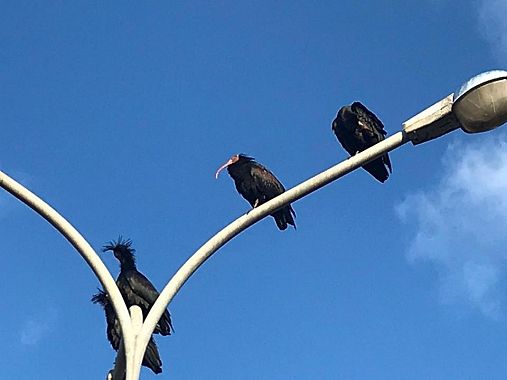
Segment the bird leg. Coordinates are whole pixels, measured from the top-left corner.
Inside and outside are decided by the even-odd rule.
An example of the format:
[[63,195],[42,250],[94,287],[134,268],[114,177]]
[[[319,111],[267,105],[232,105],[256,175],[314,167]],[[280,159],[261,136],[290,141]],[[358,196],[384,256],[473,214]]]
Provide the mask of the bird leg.
[[253,206],[252,209],[250,209],[247,213],[247,214],[254,209],[259,206],[260,202],[261,201],[257,198],[255,201]]

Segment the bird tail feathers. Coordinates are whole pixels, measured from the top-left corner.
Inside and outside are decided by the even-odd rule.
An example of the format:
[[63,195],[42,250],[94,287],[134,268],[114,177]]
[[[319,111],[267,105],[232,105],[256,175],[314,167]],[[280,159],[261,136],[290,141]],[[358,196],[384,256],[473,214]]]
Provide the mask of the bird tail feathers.
[[143,359],[142,365],[146,367],[151,369],[156,375],[162,372],[162,364],[158,350],[157,346],[153,338],[150,338]]
[[293,226],[296,230],[296,226],[294,218],[295,216],[295,212],[290,204],[272,214],[273,218],[274,218],[278,228],[281,230],[283,230],[287,229],[288,225],[289,224]]
[[[389,175],[388,169],[385,165],[385,160],[383,156],[377,159],[362,166],[364,169],[379,181],[383,183],[388,179]],[[390,170],[390,162],[388,156],[387,158],[389,165]]]

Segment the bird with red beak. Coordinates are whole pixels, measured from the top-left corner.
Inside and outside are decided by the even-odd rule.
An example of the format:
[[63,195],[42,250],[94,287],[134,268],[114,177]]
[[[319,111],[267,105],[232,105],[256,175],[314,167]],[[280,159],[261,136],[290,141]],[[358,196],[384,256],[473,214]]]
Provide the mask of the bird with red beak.
[[[234,155],[216,171],[215,176],[217,180],[221,171],[226,168],[229,174],[234,181],[237,190],[250,204],[254,208],[270,200],[283,193],[285,189],[279,180],[266,168],[262,165],[256,162],[253,158],[243,154]],[[289,204],[271,214],[280,230],[285,230],[289,224],[296,228],[294,219],[295,213],[291,205]]]

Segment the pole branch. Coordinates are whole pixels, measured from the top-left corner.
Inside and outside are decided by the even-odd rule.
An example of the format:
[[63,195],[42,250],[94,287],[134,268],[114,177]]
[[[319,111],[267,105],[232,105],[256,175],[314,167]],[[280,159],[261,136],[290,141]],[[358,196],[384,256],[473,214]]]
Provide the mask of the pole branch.
[[95,274],[108,294],[112,303],[119,320],[125,345],[125,354],[128,362],[128,357],[133,357],[134,347],[134,339],[130,317],[125,303],[115,282],[107,268],[88,242],[84,238],[70,223],[53,208],[43,200],[0,170],[0,186],[19,200],[35,211],[47,221],[58,231],[62,234],[65,238],[80,254]]
[[410,141],[404,131],[400,131],[386,139],[338,164],[303,182],[262,205],[241,216],[220,231],[203,245],[183,264],[169,281],[152,307],[136,340],[134,364],[135,373],[127,374],[127,380],[135,380],[139,378],[140,368],[143,356],[150,337],[157,323],[167,306],[179,290],[197,269],[220,248],[233,238],[249,227],[278,209],[307,195],[338,179],[361,166]]

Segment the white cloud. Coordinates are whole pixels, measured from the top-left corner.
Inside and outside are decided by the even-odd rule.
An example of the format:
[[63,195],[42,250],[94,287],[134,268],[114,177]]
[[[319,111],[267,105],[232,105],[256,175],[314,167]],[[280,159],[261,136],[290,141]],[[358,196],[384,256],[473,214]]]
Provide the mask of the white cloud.
[[427,261],[433,263],[438,270],[441,283],[441,300],[446,303],[465,302],[477,308],[490,317],[497,318],[502,316],[503,310],[501,286],[505,283],[507,262],[507,138],[491,138],[479,144],[455,144],[450,146],[444,156],[444,173],[438,184],[433,189],[409,195],[396,209],[400,219],[415,229],[407,255],[410,262]]
[[487,39],[493,50],[500,60],[504,60],[507,56],[507,0],[479,0],[479,29]]
[[41,340],[49,334],[56,324],[57,320],[57,313],[56,309],[52,308],[48,308],[44,313],[38,316],[31,318],[27,319],[23,324],[20,333],[20,343],[24,345],[31,346],[38,344]]

